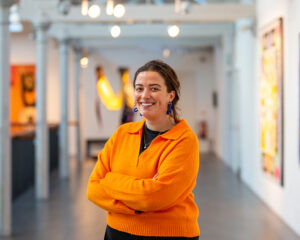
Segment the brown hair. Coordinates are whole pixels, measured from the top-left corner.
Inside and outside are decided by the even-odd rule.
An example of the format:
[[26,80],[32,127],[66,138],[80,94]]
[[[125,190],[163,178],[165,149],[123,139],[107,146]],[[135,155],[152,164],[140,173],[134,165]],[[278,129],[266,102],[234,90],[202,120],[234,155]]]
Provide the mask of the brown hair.
[[139,73],[147,71],[151,71],[159,73],[163,78],[168,92],[175,91],[175,96],[172,102],[173,103],[171,116],[174,118],[175,122],[179,121],[178,120],[178,114],[176,110],[176,105],[179,100],[180,90],[180,83],[178,79],[177,75],[173,69],[167,64],[160,60],[153,60],[146,63],[135,72],[133,84],[134,88],[135,86],[136,79]]

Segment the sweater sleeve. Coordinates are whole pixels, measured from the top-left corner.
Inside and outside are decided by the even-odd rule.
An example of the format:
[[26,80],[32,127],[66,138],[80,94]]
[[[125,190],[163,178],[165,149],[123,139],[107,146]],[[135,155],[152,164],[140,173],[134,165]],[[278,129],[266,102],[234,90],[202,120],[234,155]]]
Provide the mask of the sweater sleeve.
[[195,185],[199,164],[199,158],[198,143],[195,138],[187,138],[179,142],[176,146],[165,158],[159,167],[157,176],[153,179],[142,179],[113,172],[109,172],[101,182],[101,184],[109,196],[122,202],[131,208],[136,210],[145,212],[163,210],[174,206],[185,199],[192,191]]
[[111,197],[105,192],[102,184],[100,184],[101,181],[110,170],[109,162],[113,141],[111,137],[105,145],[104,149],[100,152],[98,156],[98,160],[90,176],[87,189],[87,196],[89,200],[98,206],[110,212],[120,213],[127,214],[135,214],[135,211],[127,206],[122,202]]

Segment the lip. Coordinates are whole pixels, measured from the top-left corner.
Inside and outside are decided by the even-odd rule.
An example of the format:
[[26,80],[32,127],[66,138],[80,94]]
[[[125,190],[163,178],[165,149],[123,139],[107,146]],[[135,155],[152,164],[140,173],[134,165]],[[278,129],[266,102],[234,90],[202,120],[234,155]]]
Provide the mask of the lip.
[[154,103],[139,103],[143,106],[150,106],[154,105]]

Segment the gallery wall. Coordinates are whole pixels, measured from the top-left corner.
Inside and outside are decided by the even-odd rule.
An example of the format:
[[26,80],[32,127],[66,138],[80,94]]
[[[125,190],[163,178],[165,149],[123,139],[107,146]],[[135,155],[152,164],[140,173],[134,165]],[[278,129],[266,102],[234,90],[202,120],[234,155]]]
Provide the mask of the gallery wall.
[[[240,21],[236,26],[236,60],[235,65],[238,70],[241,96],[240,99],[240,121],[239,121],[241,132],[240,138],[241,146],[241,152],[240,159],[242,180],[300,236],[300,224],[299,220],[300,212],[300,189],[298,185],[300,181],[299,142],[299,37],[300,29],[299,24],[300,18],[299,14],[300,4],[297,0],[293,1],[277,0],[275,1],[265,0],[256,1],[257,5],[257,26],[251,29],[251,23],[246,21]],[[283,133],[277,137],[282,137],[283,157],[283,185],[276,181],[273,176],[265,172],[262,168],[261,156],[260,109],[260,99],[261,63],[262,49],[260,39],[263,28],[280,17],[283,18],[283,127]]]

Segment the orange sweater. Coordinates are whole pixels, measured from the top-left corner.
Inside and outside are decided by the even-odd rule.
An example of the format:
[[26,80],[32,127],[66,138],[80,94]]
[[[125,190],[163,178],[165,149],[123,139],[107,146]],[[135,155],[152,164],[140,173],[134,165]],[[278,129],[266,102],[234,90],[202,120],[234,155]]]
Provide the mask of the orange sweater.
[[[114,229],[136,235],[146,236],[193,237],[198,236],[200,233],[197,221],[198,211],[192,191],[195,186],[199,163],[198,139],[184,120],[180,120],[173,128],[155,138],[147,149],[139,155],[143,127],[144,121],[121,125],[108,141],[103,150],[99,153],[97,163],[90,177],[87,191],[88,199],[100,207],[108,211],[107,224]],[[141,214],[135,211],[142,211]]]

